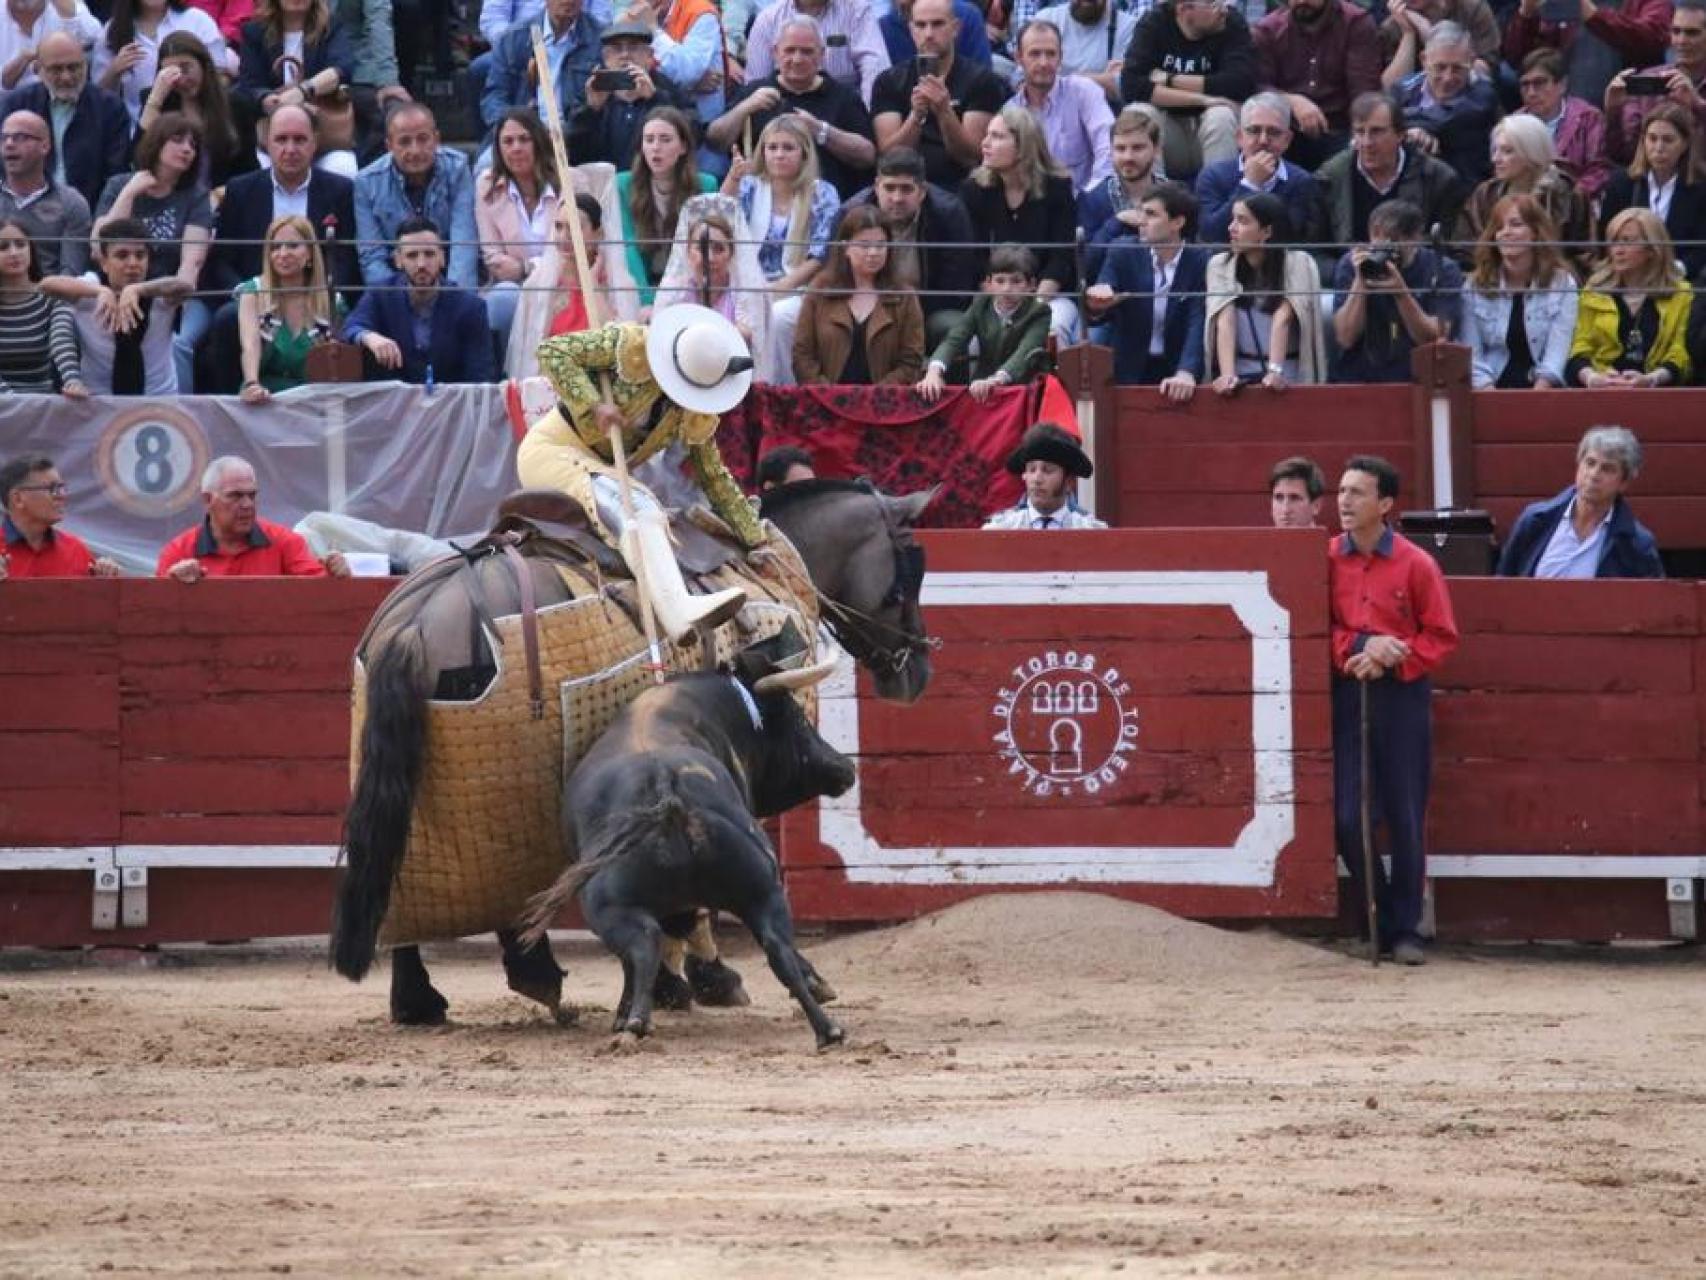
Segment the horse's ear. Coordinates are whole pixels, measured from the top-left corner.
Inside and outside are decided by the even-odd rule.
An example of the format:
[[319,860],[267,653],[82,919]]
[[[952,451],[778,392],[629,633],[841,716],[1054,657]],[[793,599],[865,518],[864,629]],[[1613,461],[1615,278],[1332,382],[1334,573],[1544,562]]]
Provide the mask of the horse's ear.
[[939,493],[941,488],[940,484],[903,496],[888,499],[905,524],[912,525],[919,519],[923,512]]

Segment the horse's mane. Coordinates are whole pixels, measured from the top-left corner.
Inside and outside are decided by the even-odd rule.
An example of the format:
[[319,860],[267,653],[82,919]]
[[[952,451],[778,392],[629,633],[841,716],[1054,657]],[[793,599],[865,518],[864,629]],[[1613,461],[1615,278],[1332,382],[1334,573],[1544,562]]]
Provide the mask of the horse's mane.
[[815,478],[777,486],[765,491],[761,496],[760,515],[765,518],[773,518],[778,511],[796,504],[802,500],[837,493],[862,493],[869,496],[882,496],[867,478],[850,479]]

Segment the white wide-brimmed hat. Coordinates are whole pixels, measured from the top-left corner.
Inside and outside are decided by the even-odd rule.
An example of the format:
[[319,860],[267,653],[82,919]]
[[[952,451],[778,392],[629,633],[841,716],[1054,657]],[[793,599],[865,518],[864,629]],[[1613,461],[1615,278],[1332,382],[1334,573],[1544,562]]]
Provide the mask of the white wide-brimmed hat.
[[698,304],[680,303],[656,311],[650,320],[646,350],[651,372],[667,399],[690,411],[717,414],[729,411],[744,400],[752,382],[753,356],[735,325],[721,314]]

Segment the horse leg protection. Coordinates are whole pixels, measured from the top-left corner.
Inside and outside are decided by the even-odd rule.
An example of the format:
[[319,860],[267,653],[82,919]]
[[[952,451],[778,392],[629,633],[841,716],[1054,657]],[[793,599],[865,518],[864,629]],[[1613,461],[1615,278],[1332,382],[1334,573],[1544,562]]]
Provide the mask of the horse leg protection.
[[392,954],[392,977],[390,995],[390,1018],[397,1025],[441,1026],[446,1020],[448,1001],[432,986],[418,946],[397,947]]

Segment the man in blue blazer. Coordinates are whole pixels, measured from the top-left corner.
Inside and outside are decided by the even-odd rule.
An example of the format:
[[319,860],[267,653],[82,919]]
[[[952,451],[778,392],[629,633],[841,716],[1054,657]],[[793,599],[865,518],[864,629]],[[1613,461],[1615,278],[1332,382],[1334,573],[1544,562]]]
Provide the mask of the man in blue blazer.
[[400,287],[370,287],[345,323],[345,337],[364,349],[383,375],[418,384],[495,382],[498,376],[492,338],[485,303],[473,292],[443,286],[446,257],[440,232],[431,220],[412,216],[398,227],[395,261]]
[[1312,173],[1284,159],[1292,140],[1290,105],[1282,94],[1263,91],[1245,101],[1240,110],[1237,157],[1212,163],[1201,169],[1196,181],[1196,194],[1201,207],[1200,238],[1204,244],[1226,244],[1233,205],[1239,199],[1262,192],[1276,196],[1286,205],[1294,241],[1301,239],[1315,219],[1318,187]]
[[121,99],[89,82],[88,56],[73,33],[58,31],[43,38],[36,54],[41,80],[15,90],[6,97],[3,115],[26,109],[49,122],[56,144],[48,166],[55,181],[78,190],[93,210],[108,177],[131,170],[131,122]]
[[301,212],[315,229],[327,273],[336,287],[353,298],[363,283],[355,247],[354,183],[349,179],[314,167],[318,144],[316,125],[309,113],[299,106],[278,107],[271,120],[266,147],[273,167],[230,179],[216,219],[214,239],[202,278],[202,288],[225,293],[261,272],[262,246],[268,226],[280,215]]
[[[1114,328],[1115,382],[1122,385],[1158,385],[1166,399],[1189,402],[1204,374],[1204,339],[1207,251],[1184,243],[1197,214],[1197,202],[1188,189],[1176,183],[1162,183],[1146,194],[1138,205],[1139,235],[1126,234],[1109,242],[1098,280],[1085,294],[1092,323],[1108,322]],[[1161,315],[1160,332],[1154,330],[1157,310]]]
[[1499,576],[1547,578],[1661,578],[1665,576],[1654,535],[1635,518],[1624,492],[1640,471],[1642,458],[1640,442],[1628,429],[1618,426],[1592,426],[1579,442],[1576,483],[1551,499],[1530,505],[1519,517],[1501,553],[1496,572]]

